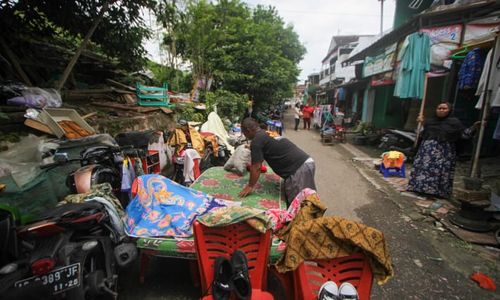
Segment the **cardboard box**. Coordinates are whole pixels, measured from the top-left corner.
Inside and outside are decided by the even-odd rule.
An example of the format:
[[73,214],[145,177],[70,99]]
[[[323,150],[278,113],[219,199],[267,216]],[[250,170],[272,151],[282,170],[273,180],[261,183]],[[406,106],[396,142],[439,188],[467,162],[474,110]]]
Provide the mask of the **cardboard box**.
[[81,128],[86,130],[92,134],[95,134],[95,130],[80,116],[76,110],[72,109],[50,108],[43,109],[39,117],[51,130],[58,138],[64,137],[65,133],[62,127],[57,122],[64,121],[72,121],[79,125]]

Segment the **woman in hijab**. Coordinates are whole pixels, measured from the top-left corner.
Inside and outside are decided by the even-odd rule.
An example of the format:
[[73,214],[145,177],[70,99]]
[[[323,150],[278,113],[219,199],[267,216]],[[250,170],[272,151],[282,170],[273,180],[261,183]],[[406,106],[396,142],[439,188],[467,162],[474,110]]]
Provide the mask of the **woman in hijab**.
[[[453,178],[456,160],[456,143],[462,138],[467,139],[473,136],[478,123],[469,128],[465,128],[461,122],[456,118],[451,116],[451,104],[446,102],[438,104],[434,117],[424,122],[423,130],[421,133],[421,138],[410,176],[408,187],[408,191],[435,196],[448,199],[452,193]],[[423,116],[420,116],[416,121],[423,122]]]

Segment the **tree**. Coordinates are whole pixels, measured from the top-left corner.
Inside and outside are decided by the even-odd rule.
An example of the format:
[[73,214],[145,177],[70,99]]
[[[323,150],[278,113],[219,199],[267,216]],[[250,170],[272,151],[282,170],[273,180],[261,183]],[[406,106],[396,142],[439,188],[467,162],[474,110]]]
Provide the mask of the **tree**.
[[273,7],[258,6],[255,10],[251,10],[247,5],[237,0],[221,0],[214,4],[203,1],[190,3],[182,14],[182,23],[178,26],[176,31],[177,53],[192,64],[193,76],[197,78],[214,78],[214,89],[222,89],[242,95],[247,95],[259,106],[265,105],[276,102],[292,95],[292,89],[299,74],[298,63],[305,53],[305,49],[300,43],[297,35],[291,26],[286,26]]
[[192,85],[192,77],[191,73],[178,70],[171,67],[162,65],[154,62],[150,60],[147,64],[147,68],[153,72],[155,81],[154,85],[160,85],[164,82],[169,82],[169,89],[179,92],[190,92]]
[[[103,0],[75,0],[71,1],[63,0],[4,0],[0,6],[0,24],[3,29],[8,28],[8,32],[4,32],[5,36],[14,35],[32,37],[43,39],[56,43],[61,43],[66,47],[71,47],[75,48],[79,45],[78,41],[86,33],[104,2]],[[149,36],[150,32],[146,27],[140,15],[141,9],[154,7],[155,1],[151,0],[124,0],[114,2],[110,7],[103,20],[97,28],[91,39],[94,50],[118,59],[125,70],[138,70],[145,64],[145,50],[142,46],[142,40]]]

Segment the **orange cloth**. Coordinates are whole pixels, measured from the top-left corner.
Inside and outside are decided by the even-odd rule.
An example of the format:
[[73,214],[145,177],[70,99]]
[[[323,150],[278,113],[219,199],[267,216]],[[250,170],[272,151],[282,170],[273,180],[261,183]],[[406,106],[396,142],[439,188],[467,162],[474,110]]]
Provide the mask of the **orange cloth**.
[[478,283],[480,287],[491,291],[496,291],[496,286],[492,279],[488,276],[483,273],[479,272],[474,272],[470,277],[472,280]]

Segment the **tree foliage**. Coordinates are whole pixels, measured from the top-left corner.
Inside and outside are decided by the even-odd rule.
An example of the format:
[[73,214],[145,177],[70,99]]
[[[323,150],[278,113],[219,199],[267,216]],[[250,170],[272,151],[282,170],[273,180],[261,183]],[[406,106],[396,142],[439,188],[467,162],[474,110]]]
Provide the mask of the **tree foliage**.
[[192,88],[192,75],[188,72],[175,69],[169,66],[165,66],[152,61],[148,61],[147,68],[152,71],[155,81],[154,85],[160,85],[164,82],[169,82],[169,89],[178,92],[190,92]]
[[[4,36],[15,35],[42,38],[51,42],[64,43],[64,47],[79,47],[78,41],[85,36],[106,0],[3,0],[0,5],[0,24],[3,29],[8,28],[8,32],[3,32]],[[105,15],[103,21],[99,24],[91,39],[95,50],[114,58],[118,58],[124,68],[128,70],[136,70],[141,68],[145,62],[144,58],[145,50],[142,45],[143,39],[149,36],[150,32],[146,27],[140,15],[141,9],[155,7],[156,2],[152,0],[123,0],[119,1],[113,1]]]
[[233,93],[223,89],[219,89],[214,92],[208,92],[206,95],[206,103],[208,112],[214,111],[216,108],[219,115],[229,119],[232,123],[240,120],[248,106],[248,100],[246,96],[235,93]]
[[[273,7],[258,6],[254,9],[250,9],[247,5],[238,0],[222,0],[212,3],[203,0],[189,3],[184,10],[174,9],[180,23],[175,26],[175,30],[169,32],[164,40],[171,41],[175,38],[177,55],[192,64],[193,76],[197,78],[214,78],[214,89],[223,89],[230,92],[245,95],[254,100],[257,106],[274,103],[292,95],[292,88],[299,74],[298,63],[305,53],[305,49],[299,41],[298,36],[294,31],[292,26],[286,26]],[[165,13],[172,14],[172,10]]]

